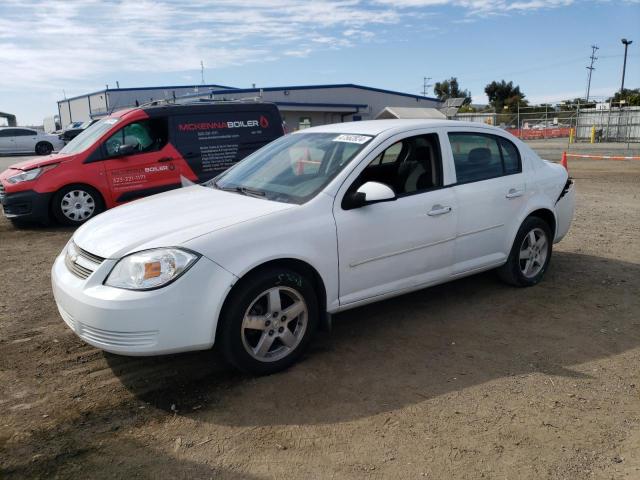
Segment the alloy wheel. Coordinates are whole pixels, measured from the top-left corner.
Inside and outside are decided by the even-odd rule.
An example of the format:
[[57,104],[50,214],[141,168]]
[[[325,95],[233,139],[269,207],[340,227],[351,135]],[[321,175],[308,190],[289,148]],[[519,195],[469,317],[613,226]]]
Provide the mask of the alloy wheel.
[[268,289],[257,296],[251,303],[244,316],[241,329],[242,341],[244,348],[251,357],[262,362],[275,362],[285,357],[295,350],[302,340],[307,329],[308,317],[308,308],[301,294],[292,288],[279,286]]

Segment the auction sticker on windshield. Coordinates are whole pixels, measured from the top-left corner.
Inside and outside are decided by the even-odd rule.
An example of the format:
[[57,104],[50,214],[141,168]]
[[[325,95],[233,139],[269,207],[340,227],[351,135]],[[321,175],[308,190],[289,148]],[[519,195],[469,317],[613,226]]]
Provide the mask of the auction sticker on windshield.
[[372,138],[371,136],[361,135],[342,134],[332,140],[338,142],[343,142],[359,144],[363,144],[367,142]]

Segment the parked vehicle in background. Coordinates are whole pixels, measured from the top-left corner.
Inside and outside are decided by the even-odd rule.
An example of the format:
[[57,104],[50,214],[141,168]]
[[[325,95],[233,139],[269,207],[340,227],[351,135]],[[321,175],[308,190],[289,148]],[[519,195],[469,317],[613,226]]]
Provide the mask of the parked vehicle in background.
[[77,126],[71,127],[67,127],[58,137],[66,143],[70,141],[77,136],[82,132],[92,125],[96,123],[100,119],[92,119],[94,120],[87,121],[82,123]]
[[331,314],[497,267],[501,279],[516,286],[533,286],[542,280],[551,258],[552,244],[561,240],[569,229],[574,212],[575,190],[564,167],[540,159],[526,144],[500,129],[473,123],[439,120],[379,120],[336,124],[302,130],[276,140],[205,185],[197,185],[149,198],[107,212],[79,228],[52,267],[53,292],[62,318],[74,332],[91,345],[119,354],[149,355],[210,348],[216,343],[233,366],[257,374],[273,373],[292,364],[306,349],[316,328]]
[[34,129],[21,127],[0,127],[0,154],[10,154],[27,153],[41,155],[48,155],[54,151],[60,150],[65,144],[55,135],[47,134]]
[[79,225],[104,210],[138,198],[180,187],[182,176],[193,182],[204,182],[219,174],[245,157],[283,134],[282,119],[275,104],[254,102],[250,103],[219,102],[178,105],[160,105],[123,110],[101,120],[79,134],[56,155],[19,163],[0,174],[1,196],[5,216],[18,223],[26,220],[46,222],[52,217],[64,224]]

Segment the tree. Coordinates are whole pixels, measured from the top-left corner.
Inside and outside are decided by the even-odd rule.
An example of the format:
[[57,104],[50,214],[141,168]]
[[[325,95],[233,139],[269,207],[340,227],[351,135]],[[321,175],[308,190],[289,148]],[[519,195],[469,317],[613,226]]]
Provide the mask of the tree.
[[465,98],[463,105],[470,104],[472,100],[471,93],[467,90],[461,90],[458,81],[456,77],[452,77],[449,79],[444,80],[441,82],[436,82],[434,89],[434,93],[438,98],[439,100],[444,101],[451,98]]
[[626,101],[625,102],[626,106],[640,106],[640,88],[634,89],[624,89],[621,93],[620,91],[616,92],[614,96],[607,100],[613,103],[618,103],[622,100]]
[[493,81],[485,87],[485,91],[490,103],[494,108],[497,113],[502,113],[506,110],[512,112],[516,111],[518,102],[521,106],[525,106],[529,103],[525,99],[525,94],[521,92],[521,91],[519,86],[514,86],[512,81],[507,82],[504,80],[499,81],[501,82]]

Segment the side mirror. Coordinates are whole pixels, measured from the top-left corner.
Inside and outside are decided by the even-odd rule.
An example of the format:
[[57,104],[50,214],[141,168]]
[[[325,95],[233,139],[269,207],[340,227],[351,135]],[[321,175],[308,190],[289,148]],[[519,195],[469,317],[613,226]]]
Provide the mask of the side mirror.
[[123,144],[118,147],[116,154],[118,156],[124,156],[129,155],[137,151],[138,149],[137,145],[131,144]]
[[393,190],[388,186],[379,182],[369,181],[359,187],[357,191],[345,196],[343,203],[343,208],[348,210],[362,207],[369,204],[395,200],[396,196]]

